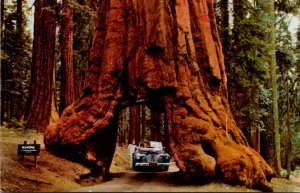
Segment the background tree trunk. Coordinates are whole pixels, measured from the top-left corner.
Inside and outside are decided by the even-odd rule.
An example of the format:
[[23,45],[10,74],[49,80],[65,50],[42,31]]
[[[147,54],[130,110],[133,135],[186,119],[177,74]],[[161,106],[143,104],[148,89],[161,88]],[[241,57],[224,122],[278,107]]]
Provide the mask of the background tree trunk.
[[[272,103],[270,104],[271,118],[267,127],[268,129],[269,140],[263,140],[265,141],[269,141],[269,143],[263,144],[266,147],[262,147],[265,149],[264,152],[265,157],[269,164],[272,166],[278,176],[280,173],[281,168],[280,145],[279,120],[278,119],[278,94],[277,87],[276,58],[276,54],[275,29],[275,23],[274,0],[267,1],[261,2],[259,4],[265,11],[266,15],[264,17],[268,19],[267,26],[267,31],[265,34],[265,38],[266,42],[269,46],[268,47],[268,51],[266,54],[266,60],[268,64],[269,68],[268,74],[269,78],[267,85],[271,90],[272,99]],[[265,134],[264,138],[267,136]]]
[[[235,123],[226,98],[226,77],[222,49],[217,29],[213,4],[214,0],[201,0],[159,1],[137,0],[129,1],[111,0],[99,1],[96,29],[92,48],[90,54],[90,65],[87,73],[85,85],[81,98],[66,109],[58,121],[48,127],[45,133],[45,143],[48,149],[58,151],[74,149],[73,158],[80,158],[74,154],[80,149],[82,162],[92,151],[94,156],[94,162],[113,157],[113,151],[109,151],[105,156],[101,154],[103,146],[114,148],[116,143],[115,138],[117,127],[117,116],[121,105],[135,101],[159,101],[166,113],[170,147],[177,165],[187,179],[201,182],[218,177],[231,184],[240,184],[269,191],[273,190],[269,182],[273,174],[272,169],[257,152],[249,147],[245,137]],[[112,140],[92,140],[94,136],[110,138]]]
[[161,126],[162,126],[160,117],[161,113],[154,110],[151,110],[151,140],[156,141],[161,141],[160,130],[161,130]]
[[139,106],[131,106],[130,109],[129,127],[129,138],[128,143],[131,144],[138,144],[140,140],[140,119],[139,115],[140,110]]
[[17,24],[16,26],[18,31],[21,31],[22,30],[23,16],[22,6],[23,4],[23,0],[17,0],[17,22],[16,20]]
[[73,23],[73,12],[71,7],[70,6],[70,0],[63,0],[62,3],[62,11],[60,36],[61,56],[61,87],[60,104],[59,113],[60,111],[60,115],[67,105],[68,106],[73,103],[75,91],[74,90],[74,83],[73,56],[73,35],[72,31]]
[[4,20],[5,8],[4,1],[5,0],[1,1],[1,39],[2,37],[2,36],[4,28]]
[[35,5],[34,22],[34,30],[33,51],[31,80],[28,99],[27,100],[26,108],[24,116],[24,120],[29,128],[35,128],[41,131],[43,131],[49,123],[51,111],[51,106],[53,91],[53,72],[55,65],[55,33],[56,27],[55,12],[54,8],[56,4],[56,0],[36,0],[34,4]]
[[287,114],[287,125],[286,136],[285,141],[286,139],[285,148],[285,154],[287,169],[287,174],[286,178],[289,179],[291,171],[291,167],[292,153],[292,149],[291,132],[290,123],[291,119],[290,112],[291,112],[290,107],[291,106],[290,104],[289,87],[289,80],[287,80]]
[[141,139],[144,140],[145,140],[146,132],[145,134],[146,130],[146,110],[145,105],[142,105],[141,108],[141,115],[142,113],[141,118]]
[[75,91],[74,98],[77,99],[80,97],[84,84],[85,74],[87,69],[88,63],[88,57],[92,42],[92,37],[95,26],[96,8],[97,1],[93,0],[72,0],[75,7],[73,10],[73,38],[74,36],[73,43],[73,49],[74,83],[74,89]]

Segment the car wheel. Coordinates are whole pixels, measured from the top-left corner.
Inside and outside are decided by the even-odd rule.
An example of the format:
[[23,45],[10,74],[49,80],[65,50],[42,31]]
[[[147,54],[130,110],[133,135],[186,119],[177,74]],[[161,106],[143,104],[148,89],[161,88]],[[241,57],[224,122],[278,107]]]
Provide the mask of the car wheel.
[[170,166],[164,166],[162,167],[163,171],[168,171],[169,167]]
[[135,165],[134,154],[132,154],[132,169],[136,171],[136,169],[137,169]]

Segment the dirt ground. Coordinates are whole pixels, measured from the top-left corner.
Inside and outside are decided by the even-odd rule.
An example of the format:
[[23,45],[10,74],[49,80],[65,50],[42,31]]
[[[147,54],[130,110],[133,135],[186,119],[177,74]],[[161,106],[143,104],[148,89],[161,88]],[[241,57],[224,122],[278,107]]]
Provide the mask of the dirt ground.
[[[50,192],[71,191],[75,191],[79,190],[84,191],[143,191],[192,191],[196,192],[221,191],[225,192],[256,191],[238,186],[232,186],[219,182],[215,182],[199,186],[173,185],[177,182],[172,171],[156,173],[144,173],[131,171],[129,167],[129,154],[126,147],[117,147],[116,151],[110,171],[112,174],[112,179],[107,182],[103,182],[99,179],[92,178],[79,181],[78,179],[80,174],[88,173],[90,171],[81,165],[55,156],[47,152],[44,147],[42,134],[31,130],[17,129],[10,129],[1,127],[0,153],[1,171],[0,169],[1,176],[0,187],[1,191],[8,192],[30,192],[45,191]],[[25,156],[22,161],[17,155],[17,145],[26,141],[31,144],[35,139],[41,146],[41,152],[38,158],[37,168],[35,168],[34,160],[33,156]],[[274,187],[274,191],[279,192],[300,192],[300,176],[292,176],[290,180],[279,178],[275,178],[271,181]],[[125,184],[123,188],[119,184]]]

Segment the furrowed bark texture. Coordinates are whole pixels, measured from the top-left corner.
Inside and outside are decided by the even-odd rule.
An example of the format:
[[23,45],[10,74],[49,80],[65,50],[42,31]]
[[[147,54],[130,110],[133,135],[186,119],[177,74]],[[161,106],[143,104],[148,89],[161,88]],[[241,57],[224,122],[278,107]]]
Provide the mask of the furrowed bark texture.
[[36,128],[41,131],[44,131],[46,127],[49,123],[51,112],[51,105],[53,93],[53,71],[55,68],[55,31],[56,25],[55,12],[54,8],[56,4],[56,0],[36,0],[34,4],[35,5],[34,22],[34,30],[33,51],[30,89],[28,98],[26,103],[26,109],[24,115],[24,119],[26,123],[28,128]]
[[75,92],[74,89],[74,75],[73,77],[74,72],[73,63],[73,29],[72,31],[73,23],[73,12],[70,4],[70,0],[63,0],[62,3],[62,8],[63,14],[61,20],[61,35],[60,39],[61,53],[61,86],[60,107],[59,109],[60,115],[67,105],[71,105],[74,101],[74,96]]
[[102,146],[115,147],[115,140],[95,141],[89,140],[95,136],[103,136],[109,127],[112,136],[117,129],[116,119],[120,106],[127,103],[141,101],[158,101],[165,108],[170,148],[178,166],[188,179],[199,181],[220,177],[227,183],[245,185],[252,188],[258,188],[264,190],[273,190],[268,182],[273,174],[272,170],[259,154],[249,147],[244,136],[235,123],[231,113],[225,96],[226,88],[226,78],[223,55],[217,30],[213,5],[213,0],[180,0],[176,1],[166,0],[101,0],[99,4],[97,24],[90,56],[90,64],[82,97],[66,109],[58,121],[48,127],[45,133],[45,142],[48,147],[57,151],[63,146],[82,150],[83,160],[93,160],[111,159],[113,155],[113,149],[110,154],[102,155],[95,150],[93,154],[90,149],[97,149],[103,151]]

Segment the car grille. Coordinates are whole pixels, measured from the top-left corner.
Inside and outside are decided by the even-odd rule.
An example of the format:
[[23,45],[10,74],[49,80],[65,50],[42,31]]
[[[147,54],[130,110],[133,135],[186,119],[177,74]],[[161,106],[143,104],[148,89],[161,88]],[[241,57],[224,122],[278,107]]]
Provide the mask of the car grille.
[[158,163],[162,162],[162,158],[161,157],[157,155],[150,154],[146,156],[147,162],[150,163]]

